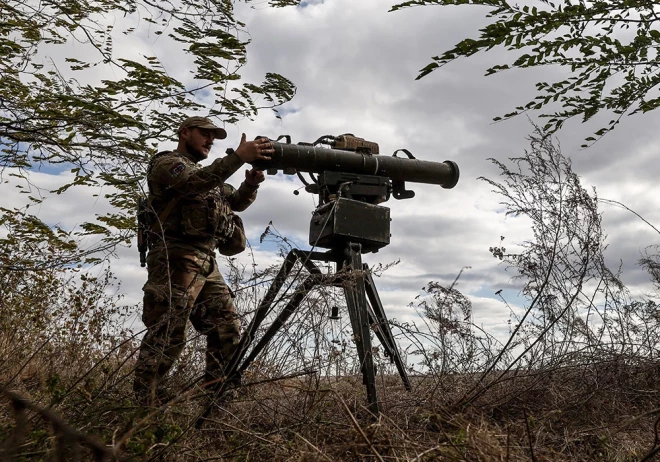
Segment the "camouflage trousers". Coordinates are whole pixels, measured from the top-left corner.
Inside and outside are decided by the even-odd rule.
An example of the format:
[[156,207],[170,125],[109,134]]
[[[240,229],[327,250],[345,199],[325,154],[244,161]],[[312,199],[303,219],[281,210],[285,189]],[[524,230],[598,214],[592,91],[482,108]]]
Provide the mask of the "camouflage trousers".
[[156,403],[160,384],[183,350],[186,340],[187,321],[190,320],[193,326],[207,340],[205,382],[222,377],[224,364],[232,355],[239,341],[240,327],[229,289],[219,271],[214,256],[197,250],[171,248],[150,250],[147,258],[148,270],[148,280],[144,287],[144,303],[142,320],[147,330],[141,344],[139,355],[135,368],[134,390],[139,400],[146,404]]

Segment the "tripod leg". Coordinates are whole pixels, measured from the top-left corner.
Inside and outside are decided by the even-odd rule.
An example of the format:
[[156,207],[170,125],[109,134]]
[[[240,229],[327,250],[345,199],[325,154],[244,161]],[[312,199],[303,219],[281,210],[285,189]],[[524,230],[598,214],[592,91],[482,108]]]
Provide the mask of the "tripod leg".
[[372,312],[369,313],[373,318],[371,325],[375,326],[374,330],[376,335],[390,358],[395,364],[405,387],[407,391],[411,391],[411,385],[401,357],[398,349],[383,307],[367,264],[363,265],[365,277],[365,289],[370,302]]
[[370,333],[369,316],[367,309],[364,278],[360,273],[362,266],[360,246],[348,243],[346,249],[346,258],[343,263],[343,268],[349,269],[351,277],[345,282],[344,287],[348,310],[351,322],[366,390],[370,411],[375,415],[380,414],[375,381],[375,368],[373,358]]
[[304,282],[298,286],[293,297],[269,327],[260,340],[250,352],[247,358],[242,362],[238,368],[238,372],[241,373],[247,369],[251,363],[267,345],[298,307],[310,290],[319,283],[320,279],[319,275],[311,275],[306,278]]
[[[246,332],[241,338],[235,351],[225,369],[225,376],[229,378],[245,370],[258,354],[262,350],[299,305],[311,288],[319,282],[322,276],[321,272],[315,264],[309,260],[309,253],[296,250],[292,250],[288,255],[264,298],[260,304]],[[300,285],[295,295],[269,328],[265,335],[253,349],[247,359],[243,361],[247,349],[254,338],[254,335],[267,315],[278,293],[292,269],[298,259],[302,259],[305,266],[312,274]],[[215,396],[211,397],[204,411],[195,422],[195,427],[200,428],[203,422],[209,415],[212,409],[211,404],[214,398],[221,395],[224,391],[227,382],[219,383],[214,392]]]
[[269,289],[256,311],[248,328],[242,336],[236,349],[225,369],[225,374],[228,378],[235,373],[241,360],[244,356],[247,348],[252,341],[257,330],[267,315],[279,291],[284,284],[295,263],[299,257],[298,252],[292,250],[287,256]]

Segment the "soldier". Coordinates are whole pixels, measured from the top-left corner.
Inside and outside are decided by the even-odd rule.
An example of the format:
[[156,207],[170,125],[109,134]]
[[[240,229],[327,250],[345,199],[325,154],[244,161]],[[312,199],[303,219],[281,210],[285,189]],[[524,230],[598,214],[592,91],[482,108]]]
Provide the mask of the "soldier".
[[147,330],[142,342],[135,369],[134,390],[139,401],[146,405],[158,404],[164,397],[159,385],[184,348],[187,322],[189,318],[195,329],[207,338],[205,384],[223,377],[223,365],[231,356],[239,340],[239,324],[229,289],[218,269],[215,257],[215,247],[221,249],[234,229],[234,223],[230,218],[232,211],[243,211],[255,200],[259,185],[264,179],[263,172],[252,169],[245,171],[245,179],[237,190],[224,182],[245,163],[268,158],[274,152],[272,143],[265,139],[248,142],[244,133],[237,150],[205,167],[197,166],[198,162],[207,158],[215,139],[226,139],[227,133],[205,117],[190,117],[183,122],[178,131],[179,141],[176,151],[159,153],[152,159],[147,175],[150,203],[157,218],[150,234],[150,248],[147,256],[148,280],[144,287],[143,321]]

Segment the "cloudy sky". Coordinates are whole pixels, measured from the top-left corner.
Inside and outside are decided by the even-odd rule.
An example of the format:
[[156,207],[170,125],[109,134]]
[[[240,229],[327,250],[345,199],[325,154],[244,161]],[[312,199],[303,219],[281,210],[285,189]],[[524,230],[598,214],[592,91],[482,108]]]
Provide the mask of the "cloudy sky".
[[[487,158],[501,159],[521,155],[528,146],[527,136],[533,129],[526,116],[494,125],[491,120],[534,96],[534,82],[562,76],[561,69],[518,71],[484,77],[486,68],[509,58],[502,50],[451,64],[416,82],[416,74],[435,56],[485,24],[485,7],[421,7],[388,13],[393,2],[385,0],[313,0],[298,8],[270,9],[265,2],[239,6],[236,16],[246,23],[252,41],[248,49],[248,64],[241,73],[246,80],[259,82],[266,72],[277,72],[291,79],[299,88],[294,99],[280,109],[281,120],[266,110],[256,119],[227,127],[228,140],[217,142],[211,157],[222,155],[227,147],[236,147],[242,131],[249,137],[291,135],[293,142],[316,140],[320,135],[350,133],[379,143],[382,156],[405,147],[420,159],[440,162],[453,159],[461,168],[461,180],[451,191],[436,186],[410,185],[417,193],[415,199],[388,202],[393,220],[391,245],[363,259],[371,265],[401,261],[376,280],[389,317],[401,320],[415,319],[408,305],[430,280],[449,285],[465,266],[457,287],[473,301],[473,321],[500,337],[507,329],[508,309],[495,294],[500,288],[514,307],[521,304],[510,275],[489,253],[489,247],[499,244],[502,235],[509,250],[532,235],[527,221],[504,216],[499,200],[479,177],[497,178],[498,171]],[[625,119],[614,132],[586,151],[578,148],[604,119],[586,125],[570,121],[557,136],[564,154],[572,158],[574,169],[587,187],[596,187],[600,197],[622,202],[659,227],[660,213],[655,203],[660,162],[658,156],[660,115],[654,113]],[[294,196],[293,191],[302,186],[295,177],[268,176],[257,202],[243,214],[258,265],[264,266],[277,261],[272,244],[259,245],[259,236],[271,220],[279,232],[306,250],[309,222],[315,199],[304,191]],[[602,206],[604,228],[610,245],[607,256],[614,267],[623,261],[623,280],[635,291],[648,290],[648,277],[634,266],[646,247],[658,243],[657,233],[630,213],[612,206]],[[80,188],[50,202],[39,211],[44,220],[75,226],[107,207]],[[147,271],[139,266],[136,248],[121,249],[111,267],[120,279],[128,303],[139,302]],[[114,50],[134,49],[159,57],[168,71],[185,78],[181,63],[167,52],[167,44],[151,35],[119,37]],[[57,177],[40,173],[37,179],[44,185],[62,184]],[[3,185],[8,203],[18,203],[22,198]],[[237,186],[243,174],[239,173],[229,181]]]

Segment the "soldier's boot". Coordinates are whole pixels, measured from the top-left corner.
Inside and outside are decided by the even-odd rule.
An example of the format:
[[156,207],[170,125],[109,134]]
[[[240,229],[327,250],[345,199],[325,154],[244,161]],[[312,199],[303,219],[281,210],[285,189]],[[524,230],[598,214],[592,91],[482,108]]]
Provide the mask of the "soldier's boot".
[[160,406],[170,401],[174,397],[164,386],[164,377],[165,377],[183,348],[182,346],[177,344],[169,348],[165,354],[155,352],[147,348],[142,349],[135,367],[133,389],[137,400],[140,405],[149,407]]
[[136,374],[133,385],[133,389],[135,397],[139,405],[146,407],[160,407],[173,401],[177,396],[165,387],[163,381],[155,377],[146,380]]
[[209,390],[217,391],[222,389],[225,395],[231,395],[235,394],[232,390],[238,389],[241,385],[241,375],[235,372],[231,376],[227,376],[225,371],[226,359],[233,351],[234,345],[234,341],[233,337],[224,341],[217,332],[211,332],[207,337],[206,365],[206,369],[204,377],[204,383],[208,384]]
[[157,394],[158,384],[158,378],[154,376],[149,376],[146,374],[139,374],[136,370],[136,372],[133,384],[133,389],[135,397],[139,405],[147,407],[151,407],[158,404]]

